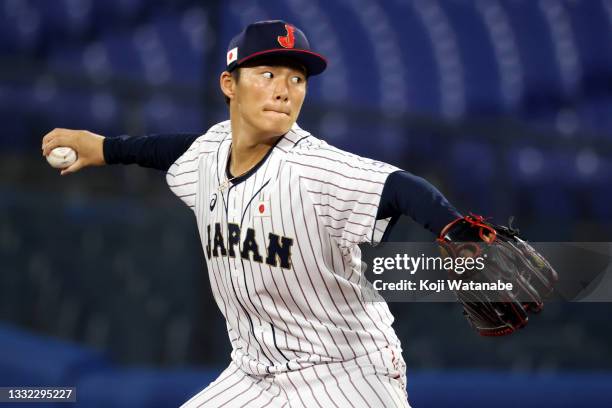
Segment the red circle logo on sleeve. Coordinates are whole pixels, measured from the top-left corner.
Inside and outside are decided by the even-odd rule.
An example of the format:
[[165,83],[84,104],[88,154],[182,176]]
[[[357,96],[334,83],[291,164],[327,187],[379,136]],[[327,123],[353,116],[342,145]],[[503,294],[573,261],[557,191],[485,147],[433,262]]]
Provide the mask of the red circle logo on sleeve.
[[265,208],[264,204],[260,204],[258,208],[259,212],[260,213],[264,213],[265,209]]

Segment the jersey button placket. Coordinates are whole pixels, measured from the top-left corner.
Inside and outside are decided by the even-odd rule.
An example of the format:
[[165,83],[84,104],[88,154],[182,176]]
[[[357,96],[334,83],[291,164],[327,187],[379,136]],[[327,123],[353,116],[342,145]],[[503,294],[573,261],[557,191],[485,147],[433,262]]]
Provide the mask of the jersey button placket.
[[236,223],[238,220],[238,216],[239,212],[237,208],[229,207],[228,208],[228,218],[229,222],[231,222]]
[[[233,186],[228,190],[227,203],[228,201],[227,214],[227,223],[238,223],[238,215],[239,211],[235,206],[235,194],[236,196],[235,186]],[[244,290],[244,284],[241,271],[235,266],[239,260],[230,260],[230,275],[232,280],[236,286]],[[240,257],[240,245],[238,245],[236,257]],[[229,243],[229,236],[228,241]],[[228,228],[229,231],[229,225]]]
[[244,289],[245,288],[242,274],[240,270],[236,268],[231,268],[231,275],[233,280],[236,285],[242,289]]

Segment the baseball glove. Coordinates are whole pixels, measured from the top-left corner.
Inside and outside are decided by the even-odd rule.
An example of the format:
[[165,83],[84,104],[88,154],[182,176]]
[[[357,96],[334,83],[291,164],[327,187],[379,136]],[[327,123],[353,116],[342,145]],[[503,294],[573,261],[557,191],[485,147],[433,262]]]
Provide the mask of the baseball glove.
[[[482,268],[465,269],[456,267],[457,263],[448,270],[451,281],[460,281],[460,290],[455,285],[454,290],[469,323],[483,336],[499,336],[509,334],[526,325],[528,321],[528,315],[540,312],[543,307],[543,300],[551,294],[558,277],[556,272],[544,257],[525,241],[518,237],[518,231],[512,227],[512,218],[508,226],[501,226],[488,223],[482,216],[470,215],[456,220],[445,227],[437,239],[444,257],[450,257],[455,262],[460,258],[480,258]],[[499,286],[500,283],[512,283],[512,289],[504,290],[483,290],[482,288]]]

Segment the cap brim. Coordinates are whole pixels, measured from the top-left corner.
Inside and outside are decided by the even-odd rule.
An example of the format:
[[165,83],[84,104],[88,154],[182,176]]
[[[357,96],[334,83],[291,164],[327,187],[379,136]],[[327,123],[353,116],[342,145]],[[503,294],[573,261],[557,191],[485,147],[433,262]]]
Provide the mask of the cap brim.
[[298,49],[290,49],[280,48],[278,49],[271,49],[258,52],[237,61],[235,67],[238,67],[248,61],[251,61],[261,57],[274,56],[281,56],[296,60],[303,64],[307,71],[309,76],[317,75],[323,72],[327,66],[327,60],[321,55],[308,50]]

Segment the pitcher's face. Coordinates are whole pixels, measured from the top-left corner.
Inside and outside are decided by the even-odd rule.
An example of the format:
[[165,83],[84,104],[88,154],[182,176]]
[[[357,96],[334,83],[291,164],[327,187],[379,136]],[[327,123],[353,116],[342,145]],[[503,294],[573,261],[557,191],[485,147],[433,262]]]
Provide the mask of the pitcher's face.
[[306,76],[304,71],[294,67],[282,65],[259,65],[250,67],[240,67],[240,79],[234,83],[230,107],[233,121],[238,121],[255,132],[272,136],[278,136],[283,135],[289,131],[298,118],[306,93]]

